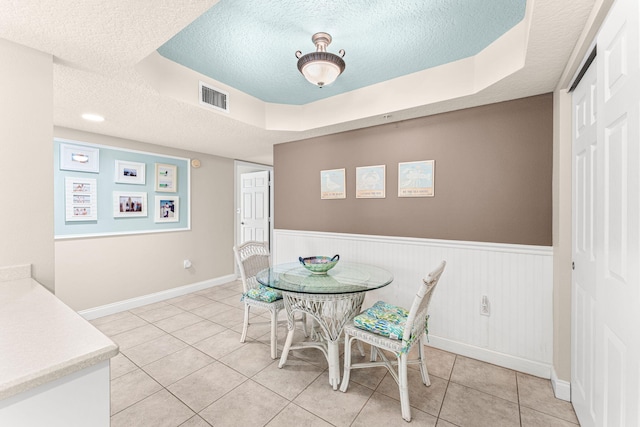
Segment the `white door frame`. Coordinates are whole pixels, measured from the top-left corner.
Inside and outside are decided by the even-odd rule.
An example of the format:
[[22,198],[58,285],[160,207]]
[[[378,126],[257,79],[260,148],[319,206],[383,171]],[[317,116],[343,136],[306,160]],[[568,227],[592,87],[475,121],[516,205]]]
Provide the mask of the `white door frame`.
[[237,245],[241,240],[240,208],[241,204],[241,182],[240,178],[241,174],[245,173],[263,171],[270,171],[270,184],[269,200],[270,210],[269,214],[270,220],[270,242],[273,241],[274,206],[273,185],[273,167],[271,166],[235,160],[234,165],[234,245]]

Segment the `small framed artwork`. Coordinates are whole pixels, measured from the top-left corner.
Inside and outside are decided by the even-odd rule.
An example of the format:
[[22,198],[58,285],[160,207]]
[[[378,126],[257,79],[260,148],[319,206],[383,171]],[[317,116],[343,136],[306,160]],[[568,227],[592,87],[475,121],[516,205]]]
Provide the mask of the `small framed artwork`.
[[122,217],[147,217],[147,192],[113,192],[113,215],[115,218]]
[[144,185],[146,181],[145,174],[146,176],[146,168],[144,163],[133,162],[120,160],[115,160],[115,182],[118,183],[133,184]]
[[60,144],[60,170],[66,170],[95,173],[99,173],[99,149],[91,147],[66,144]]
[[155,196],[155,223],[168,222],[179,222],[179,196]]
[[398,163],[398,197],[434,197],[434,160],[428,160],[426,161],[419,161]]
[[321,199],[346,199],[345,174],[345,168],[341,169],[325,170],[320,171],[321,185]]
[[176,192],[178,187],[177,186],[177,166],[175,165],[155,163],[155,191],[160,192]]
[[356,198],[385,198],[385,173],[386,165],[376,165],[378,166],[356,167]]
[[97,179],[65,177],[65,217],[66,221],[97,221]]

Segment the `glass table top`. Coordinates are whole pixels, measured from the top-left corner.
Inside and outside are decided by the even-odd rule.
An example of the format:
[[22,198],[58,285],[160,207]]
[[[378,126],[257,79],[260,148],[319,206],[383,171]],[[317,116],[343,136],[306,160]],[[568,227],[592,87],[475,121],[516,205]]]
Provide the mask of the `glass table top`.
[[324,275],[313,274],[305,268],[298,262],[277,265],[259,272],[256,277],[257,281],[262,284],[279,290],[299,293],[318,294],[338,294],[363,292],[384,287],[393,281],[393,275],[388,271],[372,265],[341,261]]

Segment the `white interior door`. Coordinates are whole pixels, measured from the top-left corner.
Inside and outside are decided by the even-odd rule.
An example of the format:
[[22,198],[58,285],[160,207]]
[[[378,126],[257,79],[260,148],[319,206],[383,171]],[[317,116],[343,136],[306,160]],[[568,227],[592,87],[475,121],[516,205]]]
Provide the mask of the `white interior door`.
[[640,378],[638,374],[640,363],[640,252],[638,248],[640,241],[640,211],[639,207],[640,191],[640,128],[640,62],[639,9],[638,0],[619,0],[613,7],[598,37],[598,43],[603,55],[598,63],[600,116],[598,123],[598,141],[602,154],[598,159],[597,193],[602,195],[602,207],[598,214],[598,224],[602,238],[598,248],[597,295],[598,305],[601,309],[602,328],[596,337],[602,347],[596,354],[596,363],[602,367],[602,383],[597,384],[597,410],[602,404],[602,414],[595,419],[602,426],[640,425]]
[[241,174],[241,192],[240,215],[241,243],[252,240],[269,242],[270,231],[269,202],[270,197],[269,178],[269,171],[264,171],[254,172]]
[[572,277],[572,353],[571,357],[572,375],[571,399],[577,414],[582,414],[582,426],[595,425],[595,340],[596,277],[595,230],[595,190],[597,147],[597,66],[593,62],[573,94],[573,214],[572,229],[574,270]]
[[[574,148],[574,248],[572,354],[572,400],[582,426],[640,426],[640,140],[640,41],[639,28],[640,12],[637,0],[618,0],[612,8],[597,38],[598,50],[595,85],[586,82],[574,93],[574,111],[577,115]],[[582,95],[595,91],[595,109],[596,143],[589,142],[593,131],[589,122],[580,130]]]

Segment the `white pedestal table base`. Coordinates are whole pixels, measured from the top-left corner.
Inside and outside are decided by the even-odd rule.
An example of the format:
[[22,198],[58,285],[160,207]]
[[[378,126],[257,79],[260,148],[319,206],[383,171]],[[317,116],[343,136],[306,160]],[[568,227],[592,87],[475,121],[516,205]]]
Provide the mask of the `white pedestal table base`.
[[[294,349],[313,348],[321,350],[326,357],[329,367],[329,382],[335,391],[339,387],[340,379],[339,342],[344,325],[352,318],[359,313],[365,296],[364,292],[338,294],[311,294],[288,292],[283,291],[283,297],[288,319],[288,333],[279,364],[280,369],[286,364],[289,351]],[[320,329],[319,334],[312,332],[313,341],[292,345],[295,328],[294,315],[296,311],[305,313],[315,319]]]

